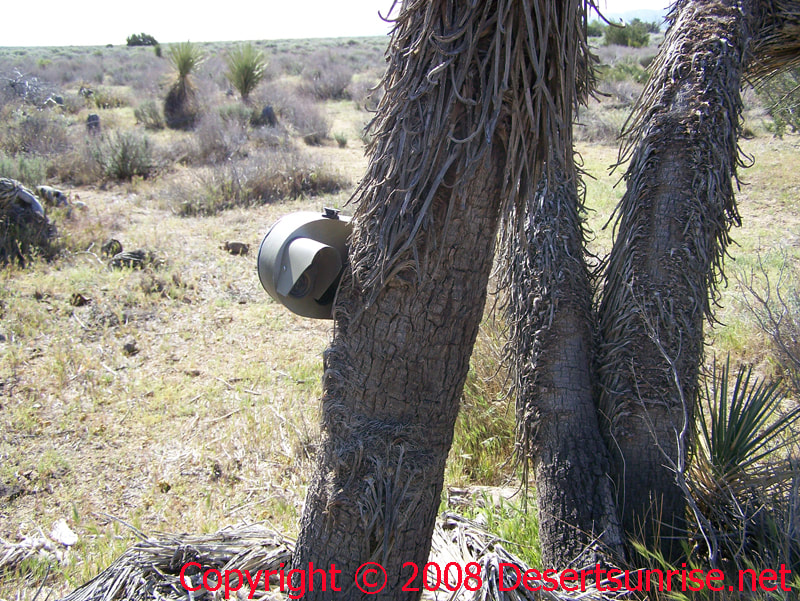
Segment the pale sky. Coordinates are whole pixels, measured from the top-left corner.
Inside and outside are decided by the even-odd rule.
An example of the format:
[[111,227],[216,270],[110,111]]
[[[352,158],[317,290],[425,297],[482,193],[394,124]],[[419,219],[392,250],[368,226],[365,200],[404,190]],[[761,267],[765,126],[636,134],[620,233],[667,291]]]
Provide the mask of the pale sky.
[[[389,32],[389,26],[379,18],[378,12],[387,13],[393,0],[213,0],[196,0],[190,3],[167,0],[136,0],[117,2],[106,0],[8,0],[3,3],[3,31],[0,35],[0,46],[124,45],[127,37],[134,33],[147,33],[164,43],[191,40],[196,42],[328,37],[348,37],[381,35]],[[598,0],[607,13],[617,13],[637,9],[662,9],[670,0]]]

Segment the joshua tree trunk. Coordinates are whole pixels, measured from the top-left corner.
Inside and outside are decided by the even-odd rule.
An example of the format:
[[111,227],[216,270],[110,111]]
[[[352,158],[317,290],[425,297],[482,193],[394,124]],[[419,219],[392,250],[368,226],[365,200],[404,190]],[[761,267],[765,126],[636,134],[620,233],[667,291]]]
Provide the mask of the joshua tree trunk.
[[[476,177],[458,190],[470,190],[465,195],[446,187],[434,199],[435,220],[448,230],[436,243],[441,244],[441,259],[429,261],[418,273],[402,272],[384,287],[371,305],[364,306],[363,290],[349,277],[339,291],[337,331],[325,362],[322,451],[305,510],[294,566],[337,564],[345,582],[343,599],[361,598],[359,590],[348,590],[357,567],[365,561],[376,561],[386,569],[389,579],[385,598],[410,599],[417,595],[399,589],[414,574],[404,563],[413,562],[421,567],[426,563],[443,481],[443,474],[471,352],[481,318],[492,257],[498,216],[500,176],[489,164],[503,165],[502,158],[487,155]],[[465,208],[447,222],[443,219],[452,196],[458,196]],[[331,598],[323,594],[304,598]]]
[[[471,8],[465,3],[408,2],[401,13],[390,50],[390,66],[385,79],[387,91],[376,118],[368,173],[356,195],[358,201],[347,269],[335,303],[336,334],[325,358],[321,452],[307,498],[293,565],[297,568],[337,565],[341,593],[321,592],[318,584],[303,599],[373,599],[353,586],[357,567],[367,561],[380,563],[389,579],[380,599],[415,599],[419,592],[401,589],[410,578],[419,591],[441,494],[444,469],[471,353],[481,319],[503,197],[504,145],[499,125],[508,122],[500,113],[502,96],[480,96],[486,74],[478,65],[486,51],[486,16],[481,6]],[[415,580],[407,561],[421,568]],[[454,34],[455,23],[469,25]],[[407,50],[417,47],[412,61]]]
[[672,21],[649,83],[636,110],[628,134],[630,164],[626,174],[627,190],[618,209],[617,235],[609,260],[600,313],[600,352],[601,412],[605,420],[608,445],[612,452],[619,508],[625,530],[655,548],[659,538],[662,551],[675,558],[684,526],[685,499],[677,483],[685,466],[703,351],[703,321],[711,312],[731,225],[738,222],[733,187],[738,160],[737,139],[740,129],[740,89],[748,39],[747,16],[733,0],[709,2],[682,0],[673,8]]
[[618,559],[624,555],[622,534],[617,515],[612,484],[609,477],[610,461],[599,427],[594,399],[591,285],[582,250],[583,234],[578,209],[577,175],[573,168],[571,175],[543,186],[526,208],[524,229],[525,235],[513,255],[511,282],[512,297],[508,311],[512,332],[511,359],[516,366],[518,407],[519,441],[532,466],[536,487],[542,562],[546,567],[593,566],[600,557]]
[[531,173],[541,164],[541,177],[523,188],[505,229],[506,286],[510,293],[506,309],[510,329],[509,362],[514,366],[517,401],[518,446],[526,466],[532,466],[536,489],[543,565],[550,568],[593,564],[601,556],[619,559],[623,554],[623,544],[609,472],[609,456],[600,432],[594,397],[594,341],[591,279],[584,255],[584,233],[582,221],[582,188],[573,158],[572,121],[578,103],[584,101],[592,78],[585,24],[587,7],[581,0],[567,0],[549,5],[544,38],[537,40],[538,49],[552,59],[547,70],[536,74],[534,90],[549,99],[526,135],[533,148]]

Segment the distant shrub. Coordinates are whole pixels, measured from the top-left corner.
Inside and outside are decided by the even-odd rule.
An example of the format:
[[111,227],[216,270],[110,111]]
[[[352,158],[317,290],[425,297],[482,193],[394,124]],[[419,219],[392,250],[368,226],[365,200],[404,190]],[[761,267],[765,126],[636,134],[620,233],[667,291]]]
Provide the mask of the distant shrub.
[[577,116],[573,129],[573,134],[576,141],[593,144],[616,145],[619,140],[619,135],[627,114],[626,110],[611,110],[603,105],[593,104],[588,107],[582,107]]
[[308,145],[317,145],[330,137],[331,124],[321,105],[310,98],[299,93],[298,88],[284,79],[269,83],[259,94],[258,101],[258,106],[271,106],[276,120],[276,124],[280,128],[300,136]]
[[16,180],[30,188],[34,188],[46,181],[47,165],[47,161],[41,156],[25,154],[20,154],[9,156],[0,151],[0,177],[3,177]]
[[151,35],[144,33],[139,34],[133,34],[129,36],[126,41],[128,46],[157,46],[158,44],[157,40]]
[[628,24],[624,26],[608,26],[605,28],[604,45],[616,45],[632,47],[646,47],[650,41],[650,36],[648,32],[648,25],[638,19],[634,19]]
[[196,127],[194,139],[196,143],[194,152],[195,160],[201,162],[222,162],[233,158],[239,155],[247,141],[247,125],[249,116],[243,121],[236,118],[223,118],[219,112],[209,112],[202,117]]
[[163,54],[162,48],[160,44],[156,44],[154,47],[154,53],[158,58],[162,58]]
[[[648,33],[659,33],[661,30],[661,26],[657,21],[649,22],[645,21],[643,23]],[[634,19],[634,21],[638,21],[638,19]]]
[[649,74],[646,68],[639,63],[628,60],[621,60],[609,66],[605,65],[600,68],[598,73],[600,81],[611,82],[616,82],[631,81],[639,84],[643,84],[647,81]]
[[138,124],[142,125],[146,128],[152,130],[160,130],[165,128],[165,120],[162,112],[158,105],[153,100],[148,100],[137,107],[134,111],[134,115]]
[[23,153],[43,155],[50,155],[62,152],[68,145],[67,133],[68,123],[66,118],[61,114],[45,110],[23,111],[12,111],[0,125],[0,149],[12,155]]
[[244,126],[252,122],[257,111],[256,110],[238,103],[222,105],[218,110],[219,115],[225,122],[235,122]]
[[324,140],[330,137],[330,130],[331,124],[328,118],[317,104],[306,99],[298,98],[294,104],[288,111],[288,117],[289,121],[295,128],[297,132],[303,139],[306,144],[311,145],[319,145]]
[[200,172],[191,190],[180,188],[172,191],[176,210],[183,216],[209,215],[238,206],[249,206],[282,200],[335,192],[349,185],[348,181],[329,168],[313,162],[307,157],[296,152],[274,151],[270,150],[240,161],[226,161]]
[[355,70],[337,59],[329,52],[315,54],[309,57],[302,74],[303,79],[301,90],[319,100],[333,100],[344,99],[348,97],[347,91]]
[[606,27],[603,23],[597,20],[594,20],[588,24],[587,29],[587,36],[592,37],[601,37],[604,35]]
[[342,133],[336,133],[335,135],[334,133],[334,138],[340,148],[345,148],[347,145],[348,140],[347,139],[346,135]]
[[102,141],[95,149],[96,160],[101,165],[106,176],[119,180],[130,180],[134,177],[148,177],[155,171],[155,165],[151,146],[147,137],[133,132],[118,132]]
[[120,108],[129,106],[130,100],[127,96],[117,91],[106,88],[96,88],[90,98],[97,109],[105,109]]

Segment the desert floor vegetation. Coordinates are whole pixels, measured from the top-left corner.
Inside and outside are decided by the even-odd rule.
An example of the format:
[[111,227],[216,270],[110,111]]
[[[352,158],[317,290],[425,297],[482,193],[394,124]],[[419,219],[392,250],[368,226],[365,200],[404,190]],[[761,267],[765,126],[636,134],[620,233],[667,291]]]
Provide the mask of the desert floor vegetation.
[[[334,206],[348,213],[347,200],[366,168],[364,129],[378,95],[369,91],[380,79],[385,39],[255,41],[250,48],[265,59],[258,84],[241,99],[226,75],[226,58],[238,44],[196,44],[206,58],[191,71],[197,118],[191,128],[169,129],[163,102],[176,78],[167,59],[148,47],[0,48],[0,176],[16,179],[32,189],[45,183],[66,192],[71,204],[47,210],[59,234],[55,258],[32,255],[24,268],[12,263],[0,268],[0,599],[32,600],[42,584],[42,596],[60,596],[95,576],[144,532],[212,533],[229,524],[261,523],[292,536],[296,533],[317,439],[322,353],[331,337],[331,323],[298,318],[271,300],[261,288],[255,269],[255,252],[271,224],[288,212]],[[800,245],[800,136],[776,127],[758,95],[745,94],[743,155],[753,164],[743,171],[737,198],[742,219],[727,260],[731,277],[720,287],[718,321],[706,330],[708,373],[718,361],[749,365],[759,378],[797,378],[798,347],[780,348],[798,336]],[[486,522],[530,562],[537,561],[536,528],[520,494],[493,504],[493,491],[519,488],[519,472],[513,459],[514,410],[502,364],[504,324],[489,301],[475,351],[446,475],[447,493],[441,502]],[[600,94],[578,115],[576,133],[585,177],[588,226],[593,235],[592,251],[600,258],[611,249],[611,217],[622,190],[617,138],[644,83],[658,38],[644,48],[600,47]],[[112,238],[149,258],[141,266],[113,268],[103,246]],[[63,520],[78,539],[68,546],[59,542],[53,528]],[[248,255],[232,255],[224,249],[231,240],[249,245]],[[797,406],[796,379],[782,408]],[[99,116],[100,130],[86,127],[90,114]],[[775,326],[769,310],[789,316]]]

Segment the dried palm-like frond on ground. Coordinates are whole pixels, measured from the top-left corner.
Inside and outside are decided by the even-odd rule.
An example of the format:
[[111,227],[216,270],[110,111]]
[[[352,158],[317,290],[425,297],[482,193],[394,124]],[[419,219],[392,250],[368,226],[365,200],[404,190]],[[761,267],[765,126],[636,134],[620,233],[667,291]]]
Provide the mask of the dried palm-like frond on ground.
[[[180,571],[188,562],[197,562],[203,568],[188,572],[193,589],[203,581],[196,574],[213,569],[224,575],[226,570],[231,570],[230,589],[234,590],[241,585],[233,570],[247,571],[288,569],[294,542],[262,526],[253,525],[236,528],[227,528],[210,535],[162,535],[145,538],[128,550],[98,576],[66,597],[61,601],[114,601],[124,599],[129,601],[178,600],[209,598],[204,590],[198,590],[190,596],[180,581]],[[555,601],[599,601],[616,598],[600,592],[589,583],[584,591],[571,594],[560,591],[530,591],[521,586],[514,588],[512,564],[524,573],[530,568],[524,562],[506,550],[498,539],[477,523],[453,514],[445,514],[437,523],[433,536],[430,563],[443,567],[452,562],[463,568],[472,562],[479,564],[481,587],[456,587],[454,582],[442,583],[437,590],[424,592],[423,599],[445,601],[537,601],[544,599]],[[278,593],[279,583],[273,582],[269,593],[260,585],[251,598],[265,600],[285,599]],[[503,587],[498,584],[501,564],[506,565]],[[209,584],[214,589],[218,583],[213,579]],[[249,588],[246,581],[241,589]]]
[[[227,528],[210,535],[159,535],[145,538],[129,549],[98,576],[67,596],[62,601],[106,601],[126,599],[130,601],[187,599],[188,591],[181,585],[180,574],[184,566],[192,561],[200,564],[202,569],[186,569],[186,578],[192,588],[201,585],[196,575],[210,569],[224,570],[277,570],[290,563],[292,541],[262,526],[246,526],[238,528]],[[262,586],[257,599],[281,598],[267,595]],[[218,582],[213,581],[209,588],[214,588]],[[201,598],[201,590],[195,598]]]

